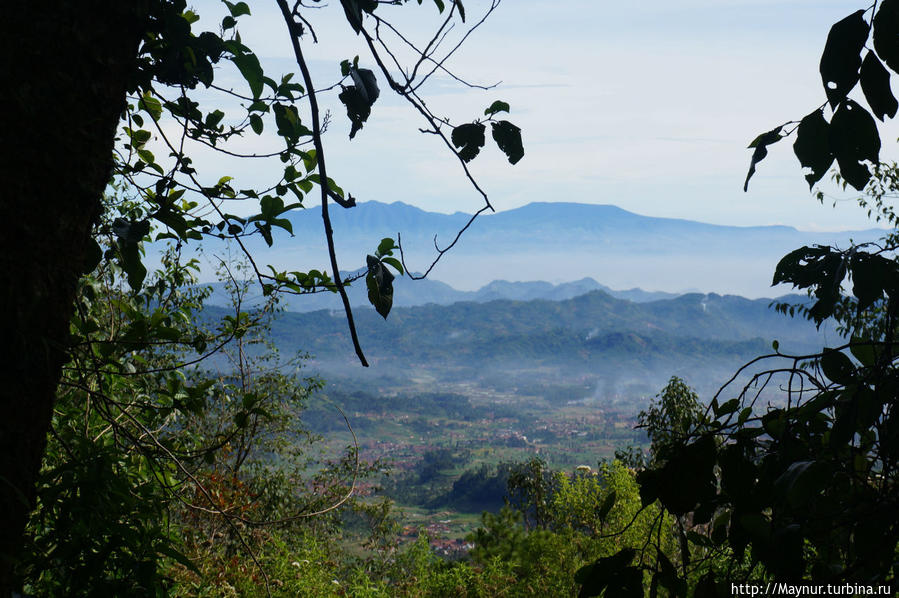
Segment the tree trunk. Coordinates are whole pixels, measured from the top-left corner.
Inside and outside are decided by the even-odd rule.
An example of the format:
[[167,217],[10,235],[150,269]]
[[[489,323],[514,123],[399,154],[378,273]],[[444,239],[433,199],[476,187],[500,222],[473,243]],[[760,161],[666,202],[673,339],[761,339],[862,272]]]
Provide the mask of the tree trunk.
[[93,223],[100,209],[100,200],[111,173],[111,158],[117,121],[124,107],[125,89],[135,68],[138,44],[146,22],[146,1],[81,0],[49,2],[20,1],[5,3],[0,20],[0,76],[5,80],[0,121],[0,256],[0,342],[4,348],[0,360],[0,597],[8,597],[15,588],[14,568],[22,547],[24,529],[35,499],[35,482],[42,463],[57,385],[66,355],[69,322],[75,293]]

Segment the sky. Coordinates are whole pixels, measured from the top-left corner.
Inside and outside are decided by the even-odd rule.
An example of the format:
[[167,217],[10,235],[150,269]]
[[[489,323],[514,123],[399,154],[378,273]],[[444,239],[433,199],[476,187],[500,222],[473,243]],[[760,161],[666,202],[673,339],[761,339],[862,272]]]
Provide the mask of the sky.
[[[745,147],[757,134],[790,120],[797,120],[825,101],[817,64],[831,24],[866,5],[851,1],[686,0],[677,2],[648,0],[638,2],[505,0],[447,63],[452,71],[472,83],[501,85],[489,90],[468,89],[441,75],[421,89],[429,106],[455,123],[472,121],[497,98],[512,105],[508,119],[522,128],[526,156],[514,167],[490,144],[472,164],[472,171],[497,210],[512,209],[536,201],[571,201],[615,205],[640,214],[733,225],[785,224],[804,230],[868,229],[871,225],[851,194],[825,182],[826,203],[822,207],[809,192],[788,139],[774,145],[744,194],[742,187],[751,152]],[[320,99],[332,117],[325,141],[330,176],[361,201],[404,202],[436,212],[475,211],[482,200],[465,180],[459,164],[435,136],[418,132],[425,122],[407,103],[392,94],[381,77],[381,95],[367,124],[352,142],[348,138],[349,124],[334,91]],[[339,1],[333,0],[307,12],[320,41],[303,45],[320,88],[338,79],[340,60],[359,54],[361,67],[375,68],[359,38],[347,27]],[[251,1],[252,16],[241,18],[239,28],[243,41],[255,50],[269,75],[296,70],[289,41],[274,2]],[[397,7],[381,5],[377,13],[407,30],[412,39],[424,40],[440,18],[434,2]],[[278,174],[279,165],[240,162],[227,165],[239,183],[261,184]],[[194,4],[201,16],[221,18],[222,5],[208,0]],[[469,24],[482,14],[489,2],[465,0]],[[894,158],[895,126],[885,129],[883,158]],[[239,91],[246,84],[225,69],[216,76]],[[273,147],[271,137],[247,139],[247,148]],[[200,156],[197,163],[220,169],[224,164],[220,157]],[[458,22],[446,45],[466,30]]]

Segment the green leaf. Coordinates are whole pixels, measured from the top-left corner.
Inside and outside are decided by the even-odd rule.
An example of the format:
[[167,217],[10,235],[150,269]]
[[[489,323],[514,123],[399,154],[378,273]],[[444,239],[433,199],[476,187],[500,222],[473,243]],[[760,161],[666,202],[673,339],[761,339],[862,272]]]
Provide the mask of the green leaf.
[[760,134],[749,144],[748,148],[754,149],[749,169],[744,184],[744,192],[748,191],[748,184],[750,179],[756,171],[756,165],[766,157],[768,152],[766,147],[779,141],[782,137],[780,133],[782,125],[765,133]]
[[229,9],[232,17],[236,18],[243,15],[250,15],[250,9],[246,2],[240,1],[242,2],[233,3],[225,0],[224,4],[225,3]]
[[456,127],[452,130],[451,139],[455,147],[460,148],[458,152],[460,158],[465,162],[469,162],[475,158],[485,143],[485,125],[480,123],[467,123]]
[[263,89],[263,80],[264,74],[258,59],[255,54],[249,53],[242,53],[233,55],[232,60],[239,70],[251,89],[254,99],[258,99],[262,93]]
[[812,171],[804,176],[811,189],[823,177],[834,161],[834,157],[830,149],[828,129],[829,125],[823,115],[823,110],[816,110],[802,119],[797,130],[797,137],[793,146],[794,152],[803,167]]
[[873,39],[874,48],[881,60],[885,62],[894,72],[899,72],[899,0],[883,0],[873,20],[873,26],[874,30]]
[[389,238],[383,238],[379,244],[376,251],[376,256],[380,258],[387,255],[391,255],[394,248],[396,248],[395,242],[392,238],[388,237]]
[[138,103],[138,108],[147,112],[155,122],[160,119],[162,112],[162,105],[159,100],[155,98],[147,90],[141,97]]
[[724,403],[714,411],[715,418],[719,418],[734,412],[740,407],[740,401],[737,397],[729,400]]
[[487,116],[492,116],[500,112],[510,112],[510,105],[506,102],[497,100],[490,105],[483,113]]
[[223,111],[217,109],[207,114],[204,123],[207,128],[213,129],[217,127],[223,119],[225,115]]
[[386,319],[392,307],[393,297],[393,285],[394,275],[374,256],[368,255],[367,260],[368,272],[366,276],[366,283],[368,290],[368,297],[370,302],[381,316]]
[[498,146],[506,155],[509,162],[513,165],[520,161],[524,154],[520,128],[510,122],[504,121],[492,122],[492,135]]
[[834,24],[830,30],[820,62],[820,72],[827,97],[831,107],[836,108],[858,82],[861,63],[861,53],[869,33],[869,26],[864,17],[864,10],[859,10]]
[[860,75],[861,86],[866,99],[874,115],[883,122],[885,116],[894,117],[899,109],[899,105],[890,88],[890,77],[889,73],[872,51],[868,52],[861,66]]
[[393,257],[385,257],[380,260],[384,263],[388,264],[398,271],[400,275],[404,274],[404,269],[400,261]]
[[173,559],[191,571],[198,575],[202,576],[201,572],[191,560],[168,543],[166,542],[157,545],[158,552]]
[[253,131],[258,135],[262,133],[264,127],[262,118],[257,114],[251,114],[249,117],[250,125]]

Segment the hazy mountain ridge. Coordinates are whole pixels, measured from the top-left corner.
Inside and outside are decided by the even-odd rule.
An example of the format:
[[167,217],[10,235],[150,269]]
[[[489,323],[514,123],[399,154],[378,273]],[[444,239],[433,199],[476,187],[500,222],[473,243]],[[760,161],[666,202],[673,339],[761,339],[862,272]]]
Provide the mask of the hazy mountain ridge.
[[[675,294],[689,288],[755,297],[772,295],[769,287],[775,266],[782,256],[802,245],[829,244],[848,246],[852,239],[858,242],[878,239],[884,232],[878,229],[842,232],[804,232],[788,226],[724,226],[679,219],[642,216],[611,205],[540,202],[478,218],[458,243],[439,263],[430,277],[460,289],[478,289],[495,280],[578,280],[589,277],[613,288],[652,288]],[[341,265],[348,271],[363,265],[366,253],[373,253],[381,238],[402,235],[408,268],[423,271],[434,257],[434,238],[444,248],[471,216],[462,213],[446,214],[427,212],[404,203],[363,202],[351,210],[334,209],[331,216]],[[244,241],[259,263],[270,263],[285,270],[322,269],[327,263],[319,211],[312,209],[288,213],[294,232],[293,238],[282,231],[271,250],[256,236]],[[396,298],[402,306],[402,292]],[[214,242],[209,251],[217,251]]]
[[[356,321],[361,341],[372,362],[387,367],[425,365],[481,368],[494,364],[541,364],[568,369],[580,367],[634,373],[644,370],[676,369],[718,366],[726,367],[770,349],[771,340],[778,339],[784,351],[804,352],[823,343],[822,335],[808,321],[782,316],[769,307],[771,300],[753,300],[732,296],[690,294],[671,299],[640,303],[617,299],[599,290],[570,299],[555,301],[542,299],[526,301],[498,300],[484,303],[460,302],[448,306],[432,305],[394,308],[386,322],[371,309],[355,310]],[[275,342],[284,352],[305,351],[311,353],[319,364],[354,364],[355,359],[342,311],[332,310],[306,313],[285,312],[273,328]],[[801,301],[806,298],[795,296],[786,299]]]
[[[522,301],[542,299],[555,301],[569,299],[594,290],[601,290],[614,297],[637,302],[645,302],[677,297],[676,294],[644,290],[636,288],[622,291],[611,289],[590,278],[554,285],[545,281],[515,282],[501,280],[492,282],[475,291],[460,291],[442,282],[428,279],[413,281],[404,277],[395,279],[394,306],[407,307],[431,304],[446,305],[464,301],[479,303],[504,299]],[[310,312],[325,309],[342,309],[341,299],[336,293],[325,292],[306,295],[285,295],[281,302],[287,311]],[[366,307],[370,306],[364,281],[360,280],[348,287],[347,291],[352,307]],[[226,306],[232,302],[223,283],[211,283],[212,294],[206,303],[211,305]],[[252,304],[260,300],[261,294],[257,284],[252,283],[245,300]]]

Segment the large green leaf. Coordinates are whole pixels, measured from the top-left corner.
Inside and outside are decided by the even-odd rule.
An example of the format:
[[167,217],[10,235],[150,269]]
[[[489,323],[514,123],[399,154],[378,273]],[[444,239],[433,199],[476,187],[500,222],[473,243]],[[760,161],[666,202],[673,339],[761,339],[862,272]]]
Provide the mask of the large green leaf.
[[255,54],[249,53],[241,53],[233,56],[232,60],[239,70],[251,89],[254,99],[258,99],[262,93],[264,73],[258,59]]

